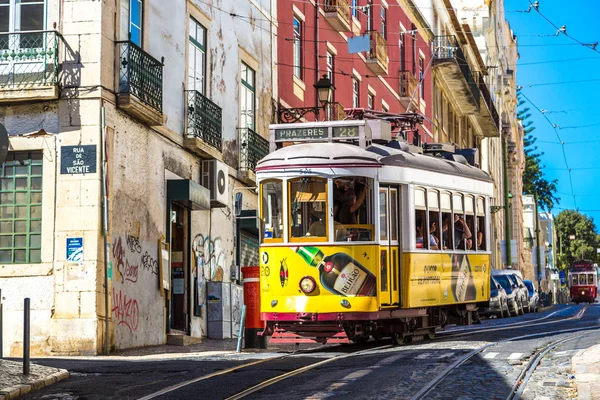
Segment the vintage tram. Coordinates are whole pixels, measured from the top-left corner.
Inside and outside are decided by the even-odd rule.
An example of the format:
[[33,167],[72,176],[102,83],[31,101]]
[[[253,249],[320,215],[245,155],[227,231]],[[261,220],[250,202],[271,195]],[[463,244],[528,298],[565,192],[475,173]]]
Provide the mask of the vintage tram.
[[467,163],[465,159],[447,151],[446,158],[413,152],[405,145],[386,137],[385,121],[356,120],[324,123],[275,125],[271,127],[271,153],[257,163],[256,176],[259,189],[261,234],[260,255],[261,320],[265,321],[264,335],[271,335],[271,342],[306,342],[339,343],[391,337],[398,343],[408,341],[415,337],[433,337],[437,328],[449,323],[470,324],[476,316],[477,304],[489,301],[490,261],[489,199],[493,192],[492,180],[485,172]]
[[598,293],[598,279],[596,267],[591,261],[585,260],[578,260],[580,261],[575,261],[569,269],[569,288],[571,301],[578,304],[578,303],[583,302],[594,303]]

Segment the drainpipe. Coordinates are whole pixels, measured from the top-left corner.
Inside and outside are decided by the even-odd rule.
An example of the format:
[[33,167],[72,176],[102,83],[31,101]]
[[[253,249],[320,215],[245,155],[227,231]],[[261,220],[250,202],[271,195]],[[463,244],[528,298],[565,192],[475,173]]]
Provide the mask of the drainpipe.
[[508,269],[512,269],[511,242],[510,215],[509,190],[508,174],[507,147],[507,143],[508,139],[505,130],[503,141],[503,163],[504,185],[504,206],[505,228],[505,244],[506,264]]
[[[315,6],[315,83],[319,82],[320,77],[319,70],[319,7],[318,2]],[[315,105],[320,106],[318,92],[317,88],[314,91]],[[326,113],[327,111],[325,108],[324,112]],[[320,118],[316,118],[317,121]]]
[[104,277],[105,289],[104,294],[105,316],[104,352],[108,357],[109,353],[109,293],[108,272],[108,268],[110,257],[110,252],[107,241],[108,229],[108,207],[107,190],[106,159],[105,144],[106,138],[105,134],[106,130],[106,125],[105,108],[102,103],[101,112],[101,139],[100,148],[102,160],[101,164],[100,164],[102,176],[102,202],[103,218],[102,220],[104,252]]
[[537,191],[534,191],[535,220],[536,243],[537,253],[537,260],[538,290],[541,291],[541,268],[542,258],[541,260],[540,238],[539,219],[538,200]]

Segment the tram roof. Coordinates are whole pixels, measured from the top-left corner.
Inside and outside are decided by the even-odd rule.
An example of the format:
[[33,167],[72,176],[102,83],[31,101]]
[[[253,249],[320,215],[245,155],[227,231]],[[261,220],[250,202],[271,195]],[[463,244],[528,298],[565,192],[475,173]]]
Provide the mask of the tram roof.
[[308,143],[296,144],[281,148],[269,154],[258,162],[256,172],[279,167],[330,166],[342,165],[348,167],[375,167],[392,166],[416,169],[465,177],[487,182],[493,182],[488,174],[476,167],[439,157],[415,153],[382,145],[374,144],[364,149],[353,144],[335,143]]

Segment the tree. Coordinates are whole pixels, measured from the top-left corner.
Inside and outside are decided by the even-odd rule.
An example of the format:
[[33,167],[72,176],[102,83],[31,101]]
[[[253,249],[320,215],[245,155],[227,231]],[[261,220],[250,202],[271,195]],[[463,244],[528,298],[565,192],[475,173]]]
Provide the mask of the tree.
[[[541,158],[545,152],[538,152],[538,148],[535,144],[537,139],[531,133],[536,129],[533,125],[533,121],[526,121],[531,115],[528,108],[523,108],[518,111],[517,116],[524,128],[524,136],[523,141],[525,157],[525,169],[523,175],[523,190],[524,194],[537,194],[539,208],[543,210],[548,211],[556,205],[560,203],[560,198],[556,197],[556,190],[557,180],[549,181],[546,179],[543,171],[544,165],[541,165]],[[523,105],[526,101],[520,100],[518,106],[519,107]]]
[[[593,219],[573,210],[563,210],[555,219],[555,223],[558,240],[558,244],[559,264],[562,269],[568,268],[574,261],[582,258],[590,260],[597,261],[597,256],[596,249],[600,247],[600,236],[596,232],[596,228]],[[574,236],[574,239],[569,238]]]

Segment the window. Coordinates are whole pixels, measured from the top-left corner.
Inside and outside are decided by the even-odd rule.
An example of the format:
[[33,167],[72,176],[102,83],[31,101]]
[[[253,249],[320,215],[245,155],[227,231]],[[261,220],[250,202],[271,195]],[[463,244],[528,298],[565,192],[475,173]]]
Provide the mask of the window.
[[429,238],[429,245],[431,250],[435,250],[439,249],[439,233],[440,219],[439,196],[438,192],[435,190],[427,190],[427,205],[428,211],[427,234]]
[[353,108],[358,108],[360,103],[359,100],[359,96],[360,84],[359,80],[355,77],[353,77]]
[[293,27],[294,25],[294,43],[293,41],[294,49],[294,57],[293,61],[294,75],[298,78],[302,79],[302,23],[298,17],[294,16]]
[[261,205],[262,234],[263,240],[278,239],[282,239],[283,227],[283,196],[282,181],[278,180],[270,180],[261,183],[260,193],[262,198]]
[[477,208],[476,212],[477,216],[476,224],[477,222],[476,230],[476,234],[475,247],[477,250],[484,251],[486,250],[486,234],[485,215],[485,211],[484,207],[485,201],[483,197],[477,197]]
[[195,90],[201,94],[205,94],[206,54],[206,29],[191,17],[189,25],[189,52],[188,85],[188,90]]
[[[40,31],[45,29],[45,0],[0,0],[0,33],[12,32],[35,31]],[[44,39],[42,33],[36,33],[27,35],[21,34],[14,37],[7,35],[0,36],[0,49],[13,49],[38,48],[43,47]]]
[[400,58],[399,63],[400,61],[400,70],[403,71],[405,70],[405,47],[404,43],[405,33],[401,29],[399,37],[399,42],[398,42]]
[[356,18],[358,18],[358,10],[359,4],[358,0],[352,0],[352,16]]
[[373,185],[372,179],[366,179],[362,177],[354,176],[346,176],[333,180],[333,209],[335,236],[335,241],[368,241],[373,240],[374,231],[374,227],[372,223],[372,213],[370,210],[371,189]]
[[289,184],[289,201],[290,235],[291,239],[304,238],[310,238],[310,240],[327,240],[327,227],[328,223],[327,202],[327,187],[326,180],[322,178],[308,177],[291,180]]
[[[334,54],[328,51],[327,53],[326,60],[327,75],[332,85],[335,85],[334,73],[335,65],[335,58]],[[335,95],[335,91],[333,91],[333,96]],[[332,97],[332,102],[334,101]]]
[[0,263],[41,263],[41,228],[42,206],[42,152],[38,151],[10,152],[2,168],[0,192]]
[[[465,222],[471,233],[476,232],[475,227],[474,197],[466,194],[464,198],[465,216]],[[474,250],[476,245],[473,241],[473,237],[466,240],[466,250]]]
[[367,26],[366,31],[370,31],[373,30],[373,16],[372,9],[373,7],[372,0],[367,0],[366,11]]
[[374,109],[374,107],[375,99],[373,94],[369,93],[368,96],[368,108],[372,110]]
[[385,112],[389,112],[389,106],[386,106],[388,105],[382,103],[382,110]]
[[143,22],[143,0],[130,0],[130,18],[129,28],[130,40],[138,46],[142,47],[143,39],[143,30],[142,26]]
[[240,128],[246,128],[255,129],[255,114],[256,109],[255,98],[255,71],[242,61],[241,74],[241,83],[240,106],[241,117],[240,120]]
[[419,73],[420,99],[424,99],[425,90],[424,85],[424,59],[420,57],[419,60]]
[[386,18],[387,20],[387,10],[382,4],[381,9],[381,33],[384,39],[387,39]]
[[413,52],[412,57],[412,71],[414,75],[416,72],[417,52],[417,46],[416,31],[416,27],[413,23],[411,27],[412,44],[412,48]]
[[443,249],[453,249],[453,240],[451,218],[452,218],[451,195],[449,192],[442,192],[440,195],[440,205],[442,216],[442,222],[441,237]]

